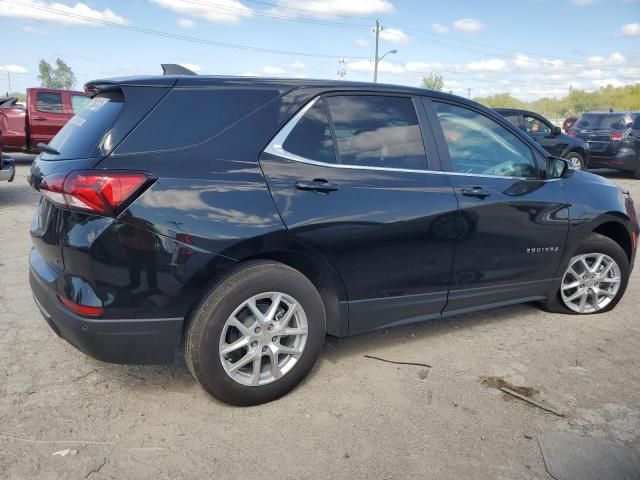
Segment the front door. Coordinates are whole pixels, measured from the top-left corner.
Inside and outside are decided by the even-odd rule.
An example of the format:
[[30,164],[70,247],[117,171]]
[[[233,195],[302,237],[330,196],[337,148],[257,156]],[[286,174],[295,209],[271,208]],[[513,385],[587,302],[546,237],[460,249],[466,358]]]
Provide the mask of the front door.
[[460,231],[453,262],[453,280],[446,311],[462,311],[482,305],[498,305],[517,301],[543,299],[557,272],[568,232],[568,209],[559,180],[542,180],[534,151],[517,133],[514,127],[467,105],[426,100],[425,104],[441,127],[434,129],[441,149],[441,158],[448,177],[456,193],[460,208]]
[[549,153],[554,156],[561,156],[568,143],[564,141],[562,135],[555,135],[554,130],[554,126],[550,124],[540,117],[525,113],[523,116],[523,120],[524,130]]
[[429,164],[438,164],[431,129],[421,130],[417,116],[426,117],[420,101],[409,96],[341,94],[318,97],[305,106],[280,132],[262,155],[261,164],[280,215],[296,240],[324,256],[341,276],[348,294],[349,334],[393,324],[439,316],[446,302],[456,230],[457,206],[454,192],[446,177],[439,172],[429,172]]

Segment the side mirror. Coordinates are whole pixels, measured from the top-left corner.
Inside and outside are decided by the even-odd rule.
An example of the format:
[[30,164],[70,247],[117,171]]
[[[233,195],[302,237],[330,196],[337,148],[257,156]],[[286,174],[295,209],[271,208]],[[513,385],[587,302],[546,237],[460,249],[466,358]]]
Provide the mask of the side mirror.
[[554,126],[552,130],[552,134],[555,136],[557,136],[561,134],[562,133],[562,129],[559,127]]
[[548,174],[548,178],[562,178],[566,176],[570,170],[569,163],[564,158],[550,156],[548,159],[548,166],[547,170]]

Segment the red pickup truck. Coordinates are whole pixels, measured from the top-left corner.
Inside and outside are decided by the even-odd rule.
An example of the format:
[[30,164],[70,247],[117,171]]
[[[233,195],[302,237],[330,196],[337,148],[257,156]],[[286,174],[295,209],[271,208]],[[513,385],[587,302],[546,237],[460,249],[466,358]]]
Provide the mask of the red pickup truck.
[[0,152],[5,151],[30,152],[34,153],[38,152],[38,143],[48,143],[74,114],[90,102],[90,97],[83,92],[40,88],[27,89],[26,102],[26,107],[14,98],[6,98],[0,99]]

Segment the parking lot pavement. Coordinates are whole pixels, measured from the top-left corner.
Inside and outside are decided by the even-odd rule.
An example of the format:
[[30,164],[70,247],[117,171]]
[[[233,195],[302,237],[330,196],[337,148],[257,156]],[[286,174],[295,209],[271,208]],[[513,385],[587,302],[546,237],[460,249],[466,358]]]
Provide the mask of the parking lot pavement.
[[[191,378],[182,359],[172,366],[152,367],[111,365],[92,360],[55,336],[34,306],[28,285],[27,260],[30,243],[28,229],[37,195],[26,184],[27,165],[19,165],[15,183],[0,185],[0,478],[129,478],[444,478],[509,479],[548,478],[536,439],[539,432],[572,431],[616,441],[640,451],[640,325],[637,302],[640,295],[640,279],[636,268],[625,296],[614,312],[582,318],[545,313],[532,305],[522,305],[373,333],[339,341],[330,338],[313,372],[299,388],[277,402],[250,408],[234,408],[210,399]],[[529,389],[526,393],[566,415],[561,418],[498,391],[501,380]],[[640,199],[640,181],[613,173],[607,175]],[[364,353],[393,360],[429,363],[432,368],[390,364],[367,358]]]

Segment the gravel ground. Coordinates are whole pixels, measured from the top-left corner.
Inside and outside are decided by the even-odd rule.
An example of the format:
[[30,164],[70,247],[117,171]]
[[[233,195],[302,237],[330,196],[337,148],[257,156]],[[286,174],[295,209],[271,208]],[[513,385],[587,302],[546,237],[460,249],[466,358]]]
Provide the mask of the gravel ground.
[[[34,479],[235,478],[444,478],[509,479],[548,478],[536,439],[540,431],[572,431],[617,440],[640,452],[640,326],[637,303],[640,287],[637,268],[624,298],[614,312],[582,318],[545,313],[532,305],[517,306],[373,333],[339,341],[330,338],[314,371],[300,387],[281,400],[260,407],[234,408],[210,399],[193,380],[182,361],[173,366],[153,367],[109,365],[90,359],[55,336],[34,306],[28,284],[27,259],[30,243],[28,228],[37,196],[26,184],[27,165],[19,165],[15,183],[0,185],[0,478]],[[499,392],[496,377],[529,390],[532,396],[566,414],[561,418]],[[367,354],[397,360],[429,363],[432,368],[392,365],[363,357]],[[640,197],[640,182],[612,172],[606,175]]]

